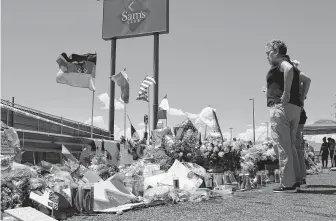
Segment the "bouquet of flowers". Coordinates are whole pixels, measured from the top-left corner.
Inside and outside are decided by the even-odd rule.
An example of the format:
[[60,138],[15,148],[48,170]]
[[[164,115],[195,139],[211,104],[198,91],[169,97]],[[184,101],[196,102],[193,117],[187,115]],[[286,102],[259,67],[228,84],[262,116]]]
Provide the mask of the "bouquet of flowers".
[[21,168],[14,168],[6,175],[1,179],[1,210],[3,211],[7,209],[15,208],[25,206],[34,206],[33,202],[29,198],[31,190],[40,190],[40,191],[44,189],[46,184],[42,179],[38,178],[39,174],[35,171],[32,170],[28,167]]
[[21,179],[23,180],[10,182],[1,183],[1,210],[3,211],[7,209],[17,208],[18,207],[27,206],[27,200],[29,200],[30,189],[29,186],[29,179],[25,177],[25,178]]
[[166,135],[163,140],[163,146],[165,149],[166,153],[170,158],[180,160],[178,161],[191,162],[195,162],[198,157],[200,156],[199,145],[198,137],[198,133],[191,129],[189,129],[184,133],[182,134],[182,138],[181,140],[175,137],[169,136]]
[[104,180],[108,179],[109,178],[115,174],[119,172],[119,171],[118,167],[114,165],[106,158],[105,154],[101,153],[97,154],[93,157],[90,167],[89,165],[89,169],[95,172]]
[[207,140],[206,140],[200,148],[201,153],[204,160],[204,167],[219,172],[230,170],[234,171],[240,167],[239,163],[240,153],[240,149],[242,148],[242,144],[237,142],[227,141],[223,142],[222,140],[217,137],[211,137]]
[[252,146],[250,149],[246,149],[242,150],[241,155],[241,168],[246,171],[248,171],[252,174],[255,174],[258,169],[258,164],[263,163],[270,162],[274,162],[278,159],[273,148],[273,144],[271,141],[267,141],[261,144]]

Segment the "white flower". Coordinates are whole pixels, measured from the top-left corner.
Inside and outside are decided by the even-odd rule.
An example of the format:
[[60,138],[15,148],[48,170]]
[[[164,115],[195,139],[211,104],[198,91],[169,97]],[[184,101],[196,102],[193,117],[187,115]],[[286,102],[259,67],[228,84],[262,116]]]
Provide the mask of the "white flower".
[[223,147],[226,148],[230,147],[231,145],[231,141],[226,141],[223,143]]
[[233,142],[233,145],[232,150],[239,151],[240,150],[240,146],[238,142]]
[[205,152],[207,149],[205,145],[202,145],[200,148],[201,152]]

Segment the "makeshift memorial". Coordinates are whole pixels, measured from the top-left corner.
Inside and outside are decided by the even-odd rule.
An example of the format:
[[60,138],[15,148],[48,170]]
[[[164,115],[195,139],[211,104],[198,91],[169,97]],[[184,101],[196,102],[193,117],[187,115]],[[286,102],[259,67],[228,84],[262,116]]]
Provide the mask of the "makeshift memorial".
[[[219,132],[208,130],[208,135],[202,142],[199,133],[191,121],[189,119],[174,127],[174,136],[169,127],[157,129],[153,134],[153,146],[147,146],[146,139],[138,141],[126,140],[122,137],[120,142],[114,141],[104,142],[104,148],[112,153],[114,160],[108,160],[106,155],[99,150],[92,154],[90,146],[85,147],[79,161],[63,146],[62,151],[63,159],[62,164],[53,164],[43,161],[37,166],[23,166],[14,163],[10,166],[10,158],[1,156],[2,171],[9,171],[2,176],[1,193],[1,208],[13,208],[25,205],[40,208],[37,204],[29,200],[29,194],[37,199],[47,193],[51,192],[60,200],[54,200],[57,204],[43,207],[47,210],[63,211],[68,207],[76,208],[81,213],[121,211],[128,208],[133,208],[137,202],[144,202],[148,205],[155,205],[161,203],[188,201],[197,202],[215,197],[226,197],[237,189],[244,191],[256,187],[259,183],[259,187],[278,178],[276,170],[273,176],[273,164],[276,164],[276,155],[272,147],[272,142],[268,141],[260,145],[256,145],[247,150],[243,141],[225,141]],[[127,146],[126,151],[135,161],[129,161],[128,165],[116,166],[119,161],[120,144]],[[216,129],[214,119],[207,119],[203,116],[203,121]],[[257,170],[260,176],[256,178]],[[102,148],[103,142],[99,142]]]

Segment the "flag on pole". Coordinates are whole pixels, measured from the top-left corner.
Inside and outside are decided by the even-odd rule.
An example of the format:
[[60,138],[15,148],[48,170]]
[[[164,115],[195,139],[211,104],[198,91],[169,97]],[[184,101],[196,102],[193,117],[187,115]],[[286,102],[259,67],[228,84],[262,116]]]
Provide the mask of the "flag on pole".
[[149,102],[148,95],[147,89],[148,91],[148,89],[151,85],[156,84],[155,80],[151,77],[147,75],[141,84],[140,87],[137,99],[135,100],[142,100],[148,102]]
[[159,106],[158,113],[158,119],[167,119],[167,111],[169,111],[169,105],[167,97],[167,95],[166,95],[161,102]]
[[136,130],[132,124],[131,122],[131,137],[133,141],[137,141],[140,140],[139,134],[138,134]]
[[62,84],[66,84],[73,87],[90,88],[88,89],[95,92],[95,82],[96,68],[97,54],[90,54],[92,53],[82,55],[72,54],[68,57],[66,53],[62,53],[56,60],[59,66],[59,71],[56,77],[56,82]]
[[137,141],[140,140],[140,137],[133,125],[128,115],[127,116],[131,125],[131,138],[133,141]]
[[126,73],[126,69],[123,70],[125,71],[122,71],[110,78],[121,88],[121,97],[122,101],[126,104],[129,103],[129,81],[128,77]]

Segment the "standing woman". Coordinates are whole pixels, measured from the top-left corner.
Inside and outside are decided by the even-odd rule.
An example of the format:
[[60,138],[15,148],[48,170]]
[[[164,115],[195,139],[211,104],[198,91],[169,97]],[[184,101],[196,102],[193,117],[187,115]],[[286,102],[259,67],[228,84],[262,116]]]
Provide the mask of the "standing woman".
[[287,192],[296,192],[298,185],[296,175],[300,172],[294,171],[298,168],[294,166],[294,162],[298,162],[298,158],[295,146],[297,128],[300,120],[301,106],[299,88],[300,90],[299,73],[294,67],[287,53],[287,46],[282,40],[273,40],[266,44],[266,55],[271,67],[266,77],[267,85],[267,105],[270,109],[271,136],[275,143],[277,148],[274,149],[279,157],[279,161],[281,184],[278,188],[272,190],[276,193]]

